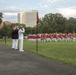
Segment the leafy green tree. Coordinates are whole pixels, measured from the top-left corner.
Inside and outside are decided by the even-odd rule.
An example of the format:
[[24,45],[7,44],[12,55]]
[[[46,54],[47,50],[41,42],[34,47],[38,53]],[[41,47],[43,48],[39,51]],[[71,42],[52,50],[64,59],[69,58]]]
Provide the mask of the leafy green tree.
[[26,27],[25,29],[26,33],[25,31],[26,35],[31,34],[32,34],[32,27]]
[[65,28],[65,26],[67,19],[65,17],[64,18],[62,14],[57,13],[54,15],[55,22],[55,26],[54,30],[55,28],[57,32],[64,32]]
[[1,24],[3,16],[2,17],[3,13],[1,11],[0,14],[0,24]]
[[[42,32],[44,31],[45,32],[45,31],[49,33],[54,33],[54,32],[64,32],[64,29],[65,29],[66,18],[62,16],[64,16],[58,13],[54,14],[52,13],[47,14],[41,19],[41,21],[40,21],[40,26],[41,28],[38,29],[41,29]],[[48,28],[45,30],[45,26],[48,26]],[[41,29],[42,28],[42,29]]]
[[45,24],[42,28],[42,33],[50,33],[50,26]]
[[68,32],[74,33],[72,32],[76,32],[76,18],[72,18],[72,17],[68,19],[65,26],[65,32],[70,33]]
[[2,29],[1,30],[1,34],[2,36],[6,36],[10,37],[11,35],[11,30],[10,26],[6,25],[3,25]]

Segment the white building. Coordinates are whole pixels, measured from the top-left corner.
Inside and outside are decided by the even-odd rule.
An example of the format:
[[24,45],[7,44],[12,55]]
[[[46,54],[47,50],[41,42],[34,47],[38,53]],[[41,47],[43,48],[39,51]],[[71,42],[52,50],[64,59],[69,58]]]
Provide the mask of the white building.
[[21,12],[19,13],[18,14],[18,23],[25,24],[25,12]]
[[18,23],[25,24],[27,28],[28,27],[30,27],[28,26],[32,27],[36,26],[37,22],[37,15],[38,11],[34,10],[30,12],[22,12],[18,13]]

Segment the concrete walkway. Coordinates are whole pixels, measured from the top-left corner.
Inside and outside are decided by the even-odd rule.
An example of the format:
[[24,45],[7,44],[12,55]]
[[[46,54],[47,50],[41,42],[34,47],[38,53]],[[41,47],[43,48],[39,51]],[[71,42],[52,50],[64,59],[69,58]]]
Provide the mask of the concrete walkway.
[[11,49],[11,47],[3,45],[0,45],[0,75],[76,75],[76,67],[70,66],[60,63],[53,61],[53,60],[42,57],[33,53],[27,52],[20,52],[17,50],[15,50]]

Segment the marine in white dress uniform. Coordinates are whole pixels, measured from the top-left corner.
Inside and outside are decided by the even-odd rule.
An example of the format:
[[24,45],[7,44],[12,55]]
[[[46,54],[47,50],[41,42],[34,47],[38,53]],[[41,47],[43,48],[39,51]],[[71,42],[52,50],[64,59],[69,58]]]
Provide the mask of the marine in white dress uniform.
[[21,52],[25,51],[23,49],[23,42],[25,29],[21,26],[20,25],[18,33],[19,37],[19,51],[23,51]]

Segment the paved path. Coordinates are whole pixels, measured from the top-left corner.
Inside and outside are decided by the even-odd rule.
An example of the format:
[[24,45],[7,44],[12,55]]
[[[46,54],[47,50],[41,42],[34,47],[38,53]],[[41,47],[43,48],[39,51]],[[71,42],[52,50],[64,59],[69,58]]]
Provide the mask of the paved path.
[[46,59],[46,58],[40,56],[33,53],[27,52],[19,52],[18,50],[14,50],[10,48],[12,47],[1,45],[0,46],[0,75],[76,75],[76,67],[70,66],[60,63],[54,61],[50,59]]

